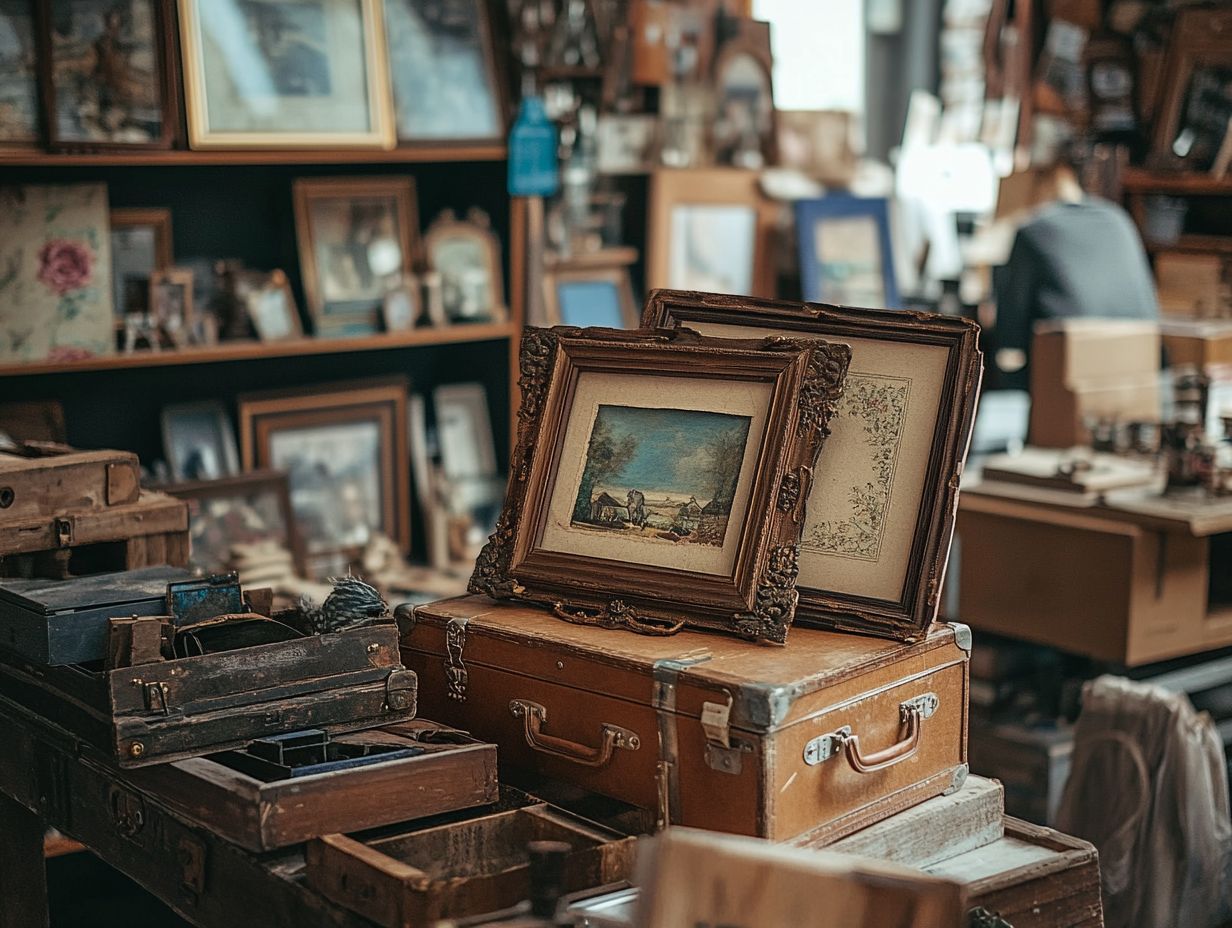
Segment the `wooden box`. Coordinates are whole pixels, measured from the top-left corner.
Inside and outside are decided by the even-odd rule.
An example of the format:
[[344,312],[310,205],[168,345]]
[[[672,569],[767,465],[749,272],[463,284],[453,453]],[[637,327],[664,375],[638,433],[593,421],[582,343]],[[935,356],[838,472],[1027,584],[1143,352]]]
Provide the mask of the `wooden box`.
[[109,618],[166,615],[167,584],[190,577],[188,570],[172,567],[152,567],[70,580],[18,580],[0,581],[0,646],[32,662],[55,666],[101,660],[105,656]]
[[926,639],[909,647],[887,640],[798,628],[783,648],[694,632],[659,638],[566,623],[539,609],[471,595],[416,608],[414,626],[403,630],[403,661],[419,675],[425,714],[499,745],[502,766],[565,781],[655,812],[659,822],[785,840],[815,830],[819,840],[833,840],[962,784],[966,774],[969,632],[964,626],[938,625]]
[[133,784],[191,822],[202,824],[220,837],[256,853],[291,846],[331,832],[364,830],[498,802],[499,794],[495,747],[431,722],[416,720],[339,736],[333,742],[345,745],[380,745],[395,749],[411,749],[420,753],[364,765],[267,781],[227,765],[223,756],[201,757],[131,771],[128,776]]
[[422,928],[440,919],[470,916],[508,908],[528,898],[530,889],[528,843],[534,841],[561,841],[573,847],[564,867],[562,891],[569,892],[606,885],[627,878],[631,872],[635,839],[610,832],[540,803],[397,835],[361,841],[339,834],[325,836],[308,843],[306,873],[309,884],[324,896],[385,928]]
[[239,747],[262,736],[311,728],[342,732],[414,717],[416,709],[416,679],[399,664],[397,627],[389,623],[322,635],[308,635],[291,640],[107,671],[93,665],[41,666],[5,654],[0,661],[0,692],[114,756],[121,767],[161,763]]
[[1005,836],[997,842],[925,869],[931,874],[964,883],[972,926],[1009,924],[1016,928],[1103,928],[1098,855],[1092,844],[1053,830],[1009,817],[1005,818]]
[[6,518],[18,523],[47,519],[67,513],[106,509],[136,503],[140,490],[140,471],[137,455],[127,452],[106,450],[96,451],[73,451],[65,446],[37,445],[28,453],[0,450],[0,509]]

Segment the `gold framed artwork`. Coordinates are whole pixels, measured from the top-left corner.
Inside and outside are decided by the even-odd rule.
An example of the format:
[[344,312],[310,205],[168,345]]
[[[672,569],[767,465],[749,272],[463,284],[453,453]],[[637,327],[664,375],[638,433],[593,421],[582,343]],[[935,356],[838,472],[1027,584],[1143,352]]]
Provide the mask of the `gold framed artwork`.
[[189,142],[193,148],[392,148],[395,142],[394,119],[387,65],[385,31],[380,0],[245,0],[241,3],[178,0]]
[[378,330],[384,298],[410,275],[417,250],[419,225],[414,180],[409,177],[376,177],[368,178],[301,178],[294,182],[294,207],[301,274],[308,310],[318,334],[370,334]]
[[238,403],[243,469],[271,468],[288,472],[292,507],[314,574],[341,568],[378,533],[393,539],[405,553],[410,544],[409,475],[407,432],[407,383],[403,378],[334,384],[310,390],[293,390],[241,396]]
[[117,318],[130,313],[144,313],[149,311],[149,282],[155,272],[172,266],[173,245],[171,211],[164,208],[116,208],[109,213],[113,298],[113,307]]
[[958,486],[972,429],[983,368],[976,323],[958,317],[657,290],[649,296],[643,318],[644,327],[681,325],[713,337],[816,337],[839,340],[851,347],[851,366],[822,462],[811,484],[801,540],[798,622],[911,641],[924,636],[938,609],[957,512]]
[[493,231],[487,214],[478,209],[471,209],[462,221],[450,210],[445,210],[435,218],[424,235],[424,250],[428,265],[440,275],[441,297],[446,318],[451,322],[478,322],[503,321],[507,315],[504,299],[500,242]]
[[664,635],[686,624],[735,632],[752,639],[784,642],[795,610],[802,475],[811,475],[847,368],[850,349],[816,339],[709,340],[691,332],[628,331],[526,328],[521,345],[522,412],[504,509],[491,538],[479,556],[469,587],[472,592],[544,603],[564,620]]
[[769,297],[774,293],[774,268],[771,256],[774,231],[775,207],[759,190],[757,172],[728,168],[682,170],[662,169],[652,174],[648,212],[647,289],[662,288]]
[[241,271],[236,275],[235,290],[259,339],[264,342],[286,341],[302,337],[303,333],[299,315],[287,275],[280,268],[268,273],[256,271]]

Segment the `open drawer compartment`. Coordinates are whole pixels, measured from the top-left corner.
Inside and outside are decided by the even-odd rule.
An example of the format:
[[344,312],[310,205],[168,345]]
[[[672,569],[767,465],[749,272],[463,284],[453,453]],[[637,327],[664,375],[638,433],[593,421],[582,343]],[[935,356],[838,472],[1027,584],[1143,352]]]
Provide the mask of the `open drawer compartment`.
[[307,879],[311,886],[331,900],[387,928],[416,928],[432,924],[438,919],[470,916],[510,908],[530,895],[528,843],[535,841],[560,841],[572,846],[564,868],[563,891],[573,892],[625,880],[631,873],[635,840],[588,823],[541,803],[466,820],[364,841],[339,834],[322,836],[307,845]]

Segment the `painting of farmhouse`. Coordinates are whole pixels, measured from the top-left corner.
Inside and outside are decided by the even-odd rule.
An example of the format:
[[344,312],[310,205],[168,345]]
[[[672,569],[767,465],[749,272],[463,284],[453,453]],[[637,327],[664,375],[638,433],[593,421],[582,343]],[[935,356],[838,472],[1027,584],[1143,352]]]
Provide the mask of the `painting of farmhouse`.
[[600,405],[590,435],[585,463],[571,518],[571,526],[666,542],[722,547],[739,479],[751,422],[750,417],[693,410]]

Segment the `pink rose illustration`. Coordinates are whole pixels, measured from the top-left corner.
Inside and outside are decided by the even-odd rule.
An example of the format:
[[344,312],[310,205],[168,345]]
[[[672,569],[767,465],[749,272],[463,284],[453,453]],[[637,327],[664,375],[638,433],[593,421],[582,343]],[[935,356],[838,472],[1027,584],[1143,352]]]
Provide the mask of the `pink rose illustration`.
[[71,291],[79,289],[90,282],[92,269],[93,257],[89,249],[80,242],[63,239],[54,239],[47,242],[39,252],[40,267],[37,278],[54,292],[62,296]]

